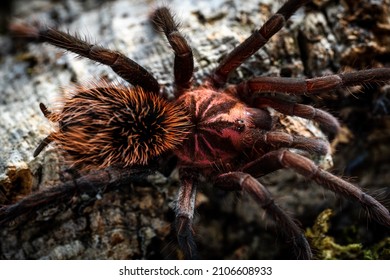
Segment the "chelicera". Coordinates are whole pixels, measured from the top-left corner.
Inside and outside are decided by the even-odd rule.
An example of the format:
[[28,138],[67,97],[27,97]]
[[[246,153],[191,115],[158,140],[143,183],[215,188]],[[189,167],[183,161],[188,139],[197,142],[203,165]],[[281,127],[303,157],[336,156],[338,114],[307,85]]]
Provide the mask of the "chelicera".
[[[97,188],[129,180],[147,170],[156,159],[170,155],[177,157],[180,183],[175,209],[178,243],[186,258],[197,258],[197,251],[194,239],[193,220],[196,191],[201,182],[200,177],[206,177],[216,187],[229,191],[247,191],[275,221],[278,226],[291,242],[298,258],[309,259],[313,257],[310,247],[301,228],[274,200],[271,192],[257,179],[278,169],[290,169],[312,180],[338,194],[356,201],[380,223],[390,227],[390,213],[382,204],[359,188],[319,167],[309,156],[328,154],[330,145],[328,140],[289,134],[278,126],[277,114],[295,116],[316,122],[332,138],[339,132],[339,122],[331,114],[307,105],[295,103],[267,93],[274,93],[295,95],[312,94],[360,84],[384,82],[390,80],[390,68],[372,69],[308,79],[299,78],[255,77],[234,85],[227,85],[228,76],[248,58],[268,42],[270,38],[281,29],[294,12],[310,0],[288,0],[265,24],[230,52],[200,86],[194,87],[192,81],[194,62],[191,49],[167,7],[156,8],[151,20],[166,37],[174,52],[174,79],[175,89],[173,101],[162,97],[157,80],[144,68],[122,54],[84,41],[77,37],[54,29],[14,23],[11,28],[15,34],[39,41],[48,43],[109,66],[121,77],[133,86],[128,88],[118,84],[98,83],[93,88],[79,87],[64,102],[63,109],[53,113],[41,103],[41,110],[48,119],[58,124],[57,130],[44,139],[35,151],[35,157],[51,142],[55,142],[74,167],[97,170],[84,176],[46,191],[34,194],[13,205],[1,208],[0,223],[5,223],[26,212],[38,208],[41,204],[59,197],[72,196],[70,189],[86,190],[92,186]],[[292,148],[304,153],[295,153]]]

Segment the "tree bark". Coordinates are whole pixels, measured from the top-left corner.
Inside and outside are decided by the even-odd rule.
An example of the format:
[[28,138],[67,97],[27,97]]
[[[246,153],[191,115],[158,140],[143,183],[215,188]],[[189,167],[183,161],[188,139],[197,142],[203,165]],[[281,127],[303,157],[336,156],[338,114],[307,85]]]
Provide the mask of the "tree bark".
[[[174,218],[173,205],[178,187],[177,173],[167,178],[158,174],[142,184],[129,182],[129,186],[93,196],[79,196],[58,205],[51,205],[0,229],[0,259],[124,259],[181,258],[171,226]],[[0,38],[0,155],[0,204],[10,204],[33,192],[54,186],[70,176],[55,146],[51,145],[35,158],[31,155],[39,142],[50,132],[51,126],[41,113],[38,105],[41,101],[50,107],[76,83],[90,84],[103,78],[123,82],[108,68],[45,44],[27,43],[4,32]],[[288,21],[287,26],[275,36],[259,51],[231,75],[229,82],[235,83],[252,76],[271,76],[312,77],[374,67],[390,67],[390,1],[352,0],[318,0],[302,9]],[[104,2],[93,0],[83,3],[71,0],[66,2],[56,1],[13,1],[10,20],[37,21],[79,34],[91,41],[122,52],[150,71],[157,79],[168,95],[172,94],[173,70],[173,54],[163,36],[155,31],[147,18],[156,4],[137,0]],[[336,139],[338,143],[334,157],[336,174],[356,176],[355,183],[370,190],[382,189],[385,197],[389,195],[390,170],[388,142],[390,138],[389,85],[374,85],[367,89],[360,87],[303,98],[300,102],[328,109],[338,117],[343,124],[343,133]],[[274,238],[278,228],[266,226],[273,223],[264,218],[264,212],[246,196],[221,193],[206,183],[197,197],[198,210],[195,222],[196,239],[202,257],[215,259],[236,258],[268,259],[275,258],[293,258],[288,245],[282,237]],[[170,4],[193,50],[195,57],[195,82],[199,84],[217,65],[222,56],[243,40],[277,10],[281,3],[262,0],[238,1],[217,0],[213,1],[174,1]],[[349,202],[336,198],[320,187],[290,172],[282,171],[261,179],[279,202],[301,222],[303,228],[312,226],[317,215],[325,208],[334,208],[336,213],[333,219],[334,234],[340,234],[343,228],[355,229],[360,233],[353,236],[355,242],[374,244],[385,238],[385,229],[373,223],[369,229],[365,218],[358,215],[359,209]]]

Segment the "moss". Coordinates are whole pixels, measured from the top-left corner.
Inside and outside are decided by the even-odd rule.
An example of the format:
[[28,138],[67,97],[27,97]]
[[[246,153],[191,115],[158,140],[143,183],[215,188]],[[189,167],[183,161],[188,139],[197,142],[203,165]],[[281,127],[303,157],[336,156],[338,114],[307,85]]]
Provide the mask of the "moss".
[[341,245],[336,243],[334,238],[327,235],[330,227],[330,218],[333,214],[331,209],[326,209],[318,216],[313,227],[306,230],[306,235],[310,241],[312,247],[316,258],[321,259],[352,259],[361,258],[362,250],[362,245],[356,243],[345,245]]
[[364,259],[368,260],[385,259],[390,259],[390,237],[388,237],[368,248],[364,248],[362,244],[354,243],[343,245],[336,243],[335,238],[327,234],[331,226],[330,219],[333,214],[331,209],[326,209],[318,216],[312,228],[308,228],[306,231],[306,235],[309,240],[314,252],[316,258],[324,260],[345,259]]
[[374,259],[378,259],[389,260],[390,258],[390,237],[387,237],[378,243],[373,245],[370,249],[364,251],[364,259],[369,259],[373,260]]

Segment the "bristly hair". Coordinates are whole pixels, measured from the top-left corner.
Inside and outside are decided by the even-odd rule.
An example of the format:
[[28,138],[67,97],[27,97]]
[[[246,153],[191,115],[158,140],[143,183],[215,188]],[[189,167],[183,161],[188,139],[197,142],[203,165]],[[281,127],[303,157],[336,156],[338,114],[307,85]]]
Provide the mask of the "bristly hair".
[[158,31],[162,32],[166,34],[166,36],[170,36],[170,31],[174,30],[178,32],[179,25],[172,14],[171,10],[164,6],[156,10],[152,17],[152,22],[157,31]]
[[113,165],[128,166],[135,165],[146,165],[151,159],[177,147],[186,138],[190,125],[186,112],[180,105],[169,102],[158,96],[145,92],[141,87],[126,87],[114,84],[101,83],[95,87],[91,88],[79,86],[76,91],[63,102],[63,108],[55,114],[55,119],[58,123],[58,129],[49,136],[50,140],[55,142],[65,153],[65,158],[69,160],[70,164],[76,165],[86,169],[97,168],[103,168]]

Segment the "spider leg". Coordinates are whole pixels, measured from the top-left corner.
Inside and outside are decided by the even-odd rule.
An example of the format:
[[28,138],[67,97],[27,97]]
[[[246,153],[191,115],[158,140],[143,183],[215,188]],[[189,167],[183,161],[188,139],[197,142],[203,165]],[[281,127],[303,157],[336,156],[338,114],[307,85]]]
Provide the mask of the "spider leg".
[[186,89],[190,88],[194,68],[194,64],[192,51],[186,40],[183,36],[178,29],[178,25],[175,21],[169,9],[165,7],[161,7],[156,10],[152,16],[152,20],[158,29],[164,33],[175,54],[174,65],[174,72],[175,84],[177,88],[177,92],[175,93],[177,96],[181,94]]
[[372,218],[381,224],[390,227],[390,214],[388,209],[371,196],[365,193],[358,187],[326,171],[319,167],[310,159],[287,150],[278,150],[267,153],[262,157],[246,165],[242,169],[242,171],[250,174],[255,177],[259,177],[279,169],[284,168],[292,169],[297,173],[302,175],[306,178],[308,178],[336,193],[353,200],[358,201],[361,205]]
[[337,119],[330,114],[322,110],[314,108],[311,106],[301,104],[297,104],[276,98],[262,96],[266,93],[273,92],[287,93],[295,95],[312,94],[345,87],[370,83],[376,83],[385,82],[390,80],[390,68],[379,68],[340,74],[331,75],[309,79],[299,78],[267,77],[256,77],[244,82],[229,87],[229,92],[234,95],[255,107],[260,108],[270,107],[284,114],[296,116],[304,118],[318,122],[324,129],[330,133],[332,137],[338,133],[340,125]]
[[181,184],[178,195],[176,203],[175,211],[176,217],[175,224],[177,235],[179,245],[182,250],[184,254],[186,259],[197,259],[198,257],[197,250],[193,235],[193,231],[192,224],[195,206],[196,191],[196,187],[199,173],[194,170],[187,168],[182,168],[179,170],[180,176],[180,180]]
[[[330,145],[328,141],[317,138],[311,138],[300,136],[291,135],[287,133],[279,131],[262,132],[258,130],[254,130],[253,133],[248,134],[248,147],[253,149],[263,151],[263,147],[266,148],[272,147],[273,149],[282,148],[294,148],[306,151],[315,153],[321,155],[325,155],[329,153],[330,149]],[[246,140],[244,137],[244,144]]]
[[268,107],[272,108],[281,113],[292,116],[296,116],[317,122],[324,130],[329,133],[332,139],[339,132],[340,128],[340,123],[334,116],[327,112],[323,110],[315,108],[309,105],[300,104],[282,100],[278,98],[266,97],[257,97],[252,102],[252,106],[259,108],[264,108]]
[[258,95],[267,92],[274,92],[287,93],[295,95],[313,94],[356,85],[362,85],[372,83],[378,83],[385,82],[390,80],[390,68],[373,68],[375,69],[362,70],[353,72],[336,74],[313,78],[308,79],[300,78],[272,77],[258,77],[252,78],[233,87],[240,97],[247,99],[254,94]]
[[268,40],[283,27],[285,23],[291,16],[297,10],[302,6],[311,0],[289,0],[269,19],[265,22],[261,28],[254,31],[255,32],[243,42],[233,49],[221,62],[209,79],[212,86],[216,87],[220,87],[226,83],[228,75],[234,70],[242,64],[245,60],[251,56],[267,43]]
[[268,190],[257,180],[249,174],[241,172],[229,172],[218,176],[215,181],[215,186],[225,190],[234,191],[239,191],[243,190],[249,193],[274,220],[278,226],[281,226],[282,230],[288,237],[292,237],[292,241],[294,245],[295,252],[298,258],[303,259],[312,259],[312,252],[303,232],[300,228],[287,213],[276,204]]
[[135,86],[140,86],[145,90],[157,94],[159,93],[159,85],[156,79],[145,69],[134,61],[119,52],[107,49],[95,44],[92,44],[80,38],[77,35],[73,36],[67,33],[43,26],[35,27],[34,26],[21,23],[13,23],[10,27],[11,32],[15,35],[41,42],[46,42],[50,44],[103,64],[109,66],[120,76],[128,82]]
[[127,184],[131,181],[133,182],[145,178],[145,176],[151,173],[151,170],[139,170],[135,168],[130,169],[116,168],[107,168],[107,169],[95,171],[83,176],[44,190],[39,192],[34,193],[11,205],[0,206],[0,227],[11,221],[25,214],[31,213],[48,205],[52,205],[58,203],[69,200],[77,193],[86,193],[91,195],[95,195],[100,191],[121,186]]

